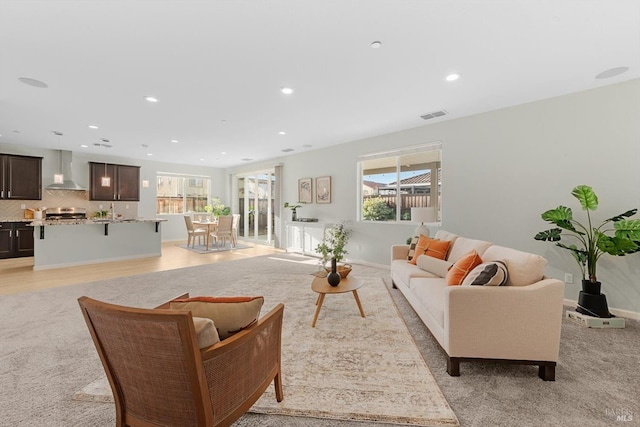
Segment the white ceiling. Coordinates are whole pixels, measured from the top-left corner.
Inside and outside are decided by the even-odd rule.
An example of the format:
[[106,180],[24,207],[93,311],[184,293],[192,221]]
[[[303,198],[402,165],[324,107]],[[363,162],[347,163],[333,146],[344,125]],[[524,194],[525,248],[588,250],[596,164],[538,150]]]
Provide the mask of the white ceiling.
[[[226,167],[282,156],[285,148],[295,153],[624,81],[640,77],[640,0],[495,0],[491,1],[429,0],[308,0],[134,1],[118,0],[38,1],[0,1],[0,142],[98,153],[169,162]],[[630,67],[626,73],[609,79],[595,80],[597,74],[613,67]],[[48,89],[36,88],[19,82],[19,76],[47,82]],[[450,115],[425,122],[419,115],[443,109]],[[443,80],[451,71],[463,74],[461,79],[450,83]],[[94,146],[102,137],[110,140],[111,150]],[[294,87],[294,95],[286,96],[279,91],[282,86]],[[156,96],[160,102],[151,105],[143,97]],[[383,43],[379,50],[369,47],[376,39]],[[63,131],[60,143],[51,130]],[[99,125],[99,130],[88,129],[89,124]]]

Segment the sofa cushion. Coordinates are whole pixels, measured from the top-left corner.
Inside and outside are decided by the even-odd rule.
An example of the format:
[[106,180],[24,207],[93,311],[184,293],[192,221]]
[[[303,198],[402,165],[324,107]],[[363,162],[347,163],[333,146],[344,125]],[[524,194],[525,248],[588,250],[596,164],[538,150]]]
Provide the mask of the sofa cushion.
[[454,263],[464,256],[468,254],[473,250],[474,250],[482,257],[484,253],[492,244],[491,242],[484,241],[466,238],[464,237],[458,237],[454,242],[449,252],[447,260]]
[[413,277],[438,277],[435,273],[427,271],[420,269],[417,265],[409,264],[406,260],[402,259],[398,259],[391,262],[391,270],[393,277],[393,279],[401,282],[407,286],[409,286],[410,279]]
[[446,282],[448,286],[456,286],[461,284],[466,276],[477,266],[482,263],[482,259],[474,249],[471,252],[464,256],[454,263],[447,273],[446,278]]
[[448,261],[430,256],[423,255],[418,257],[417,262],[417,266],[421,269],[435,274],[436,276],[444,278],[446,276],[449,269],[452,265],[452,263]]
[[419,236],[413,236],[410,242],[409,251],[407,255],[407,260],[411,261],[415,254],[415,250],[419,239]]
[[211,319],[217,329],[220,340],[223,340],[257,322],[264,300],[263,296],[253,297],[240,296],[238,297],[196,297],[181,299],[177,299],[170,302],[170,309],[189,310],[194,317],[202,317]]
[[506,284],[516,286],[526,286],[537,282],[543,278],[546,260],[541,256],[501,246],[493,245],[484,253],[483,258],[486,261],[502,261],[506,264],[509,276]]
[[444,278],[419,278],[411,280],[411,291],[416,297],[436,320],[441,327],[444,328],[445,291],[447,287],[446,282]]
[[503,285],[507,282],[508,276],[507,266],[501,261],[493,261],[491,262],[485,262],[477,266],[466,276],[461,285],[466,286],[476,285],[483,286],[498,286]]

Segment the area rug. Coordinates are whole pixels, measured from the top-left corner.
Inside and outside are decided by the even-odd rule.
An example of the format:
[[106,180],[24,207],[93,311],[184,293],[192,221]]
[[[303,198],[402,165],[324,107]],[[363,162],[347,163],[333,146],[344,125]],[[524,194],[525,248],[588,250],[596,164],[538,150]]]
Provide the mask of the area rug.
[[[282,360],[284,400],[278,404],[271,385],[250,412],[262,413],[421,426],[458,426],[458,420],[443,395],[419,352],[383,282],[379,277],[361,277],[366,283],[358,292],[367,318],[361,318],[352,293],[327,295],[315,328],[311,328],[317,295],[309,289],[313,276],[307,275],[257,274],[242,277],[229,289],[221,293],[231,295],[265,295],[264,314],[281,301],[285,304],[282,345]],[[75,400],[113,401],[106,378],[101,377],[73,395]]]
[[206,248],[206,245],[202,245],[196,244],[192,247],[185,244],[176,244],[178,247],[192,251],[201,254],[205,254],[221,252],[235,250],[251,248],[253,247],[251,246],[240,244],[233,246],[229,243],[225,243],[225,246],[221,246],[219,247],[215,244],[210,244],[209,249]]

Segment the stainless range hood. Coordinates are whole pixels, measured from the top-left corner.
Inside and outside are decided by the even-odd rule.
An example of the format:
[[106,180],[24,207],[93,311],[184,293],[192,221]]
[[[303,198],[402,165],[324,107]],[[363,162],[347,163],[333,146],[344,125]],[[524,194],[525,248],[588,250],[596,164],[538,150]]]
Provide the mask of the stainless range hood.
[[62,183],[53,183],[45,188],[48,190],[87,190],[76,183],[72,179],[71,167],[72,163],[72,152],[64,150],[59,150],[59,155],[60,167],[59,171],[64,175],[64,179]]

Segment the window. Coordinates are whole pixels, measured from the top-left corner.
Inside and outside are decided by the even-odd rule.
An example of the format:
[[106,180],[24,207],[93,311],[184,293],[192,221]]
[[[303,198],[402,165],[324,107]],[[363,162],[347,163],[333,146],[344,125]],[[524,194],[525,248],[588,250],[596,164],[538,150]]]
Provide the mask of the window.
[[360,173],[360,220],[389,222],[394,221],[411,221],[411,207],[420,207],[431,208],[431,216],[434,222],[441,221],[441,209],[442,197],[441,193],[442,175],[441,159],[442,155],[441,142],[402,149],[391,152],[377,153],[361,156],[358,165]]
[[211,178],[201,177],[185,176],[159,173],[157,177],[157,214],[181,214],[191,212],[205,212],[204,207],[208,204],[211,197]]

